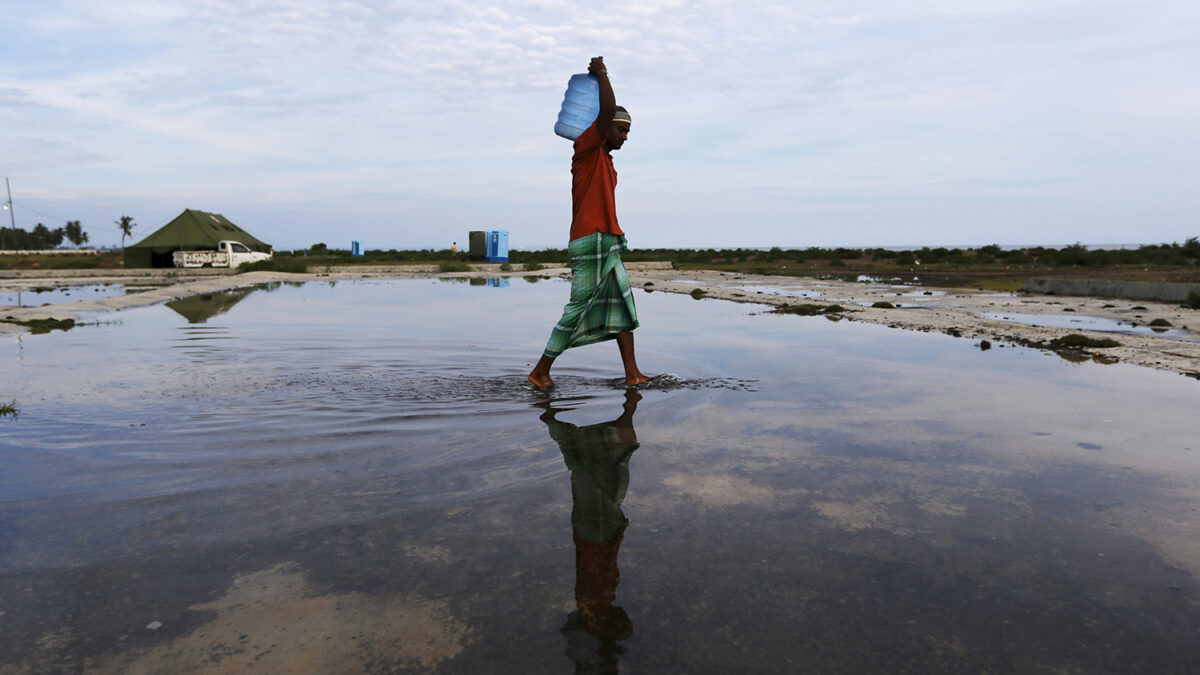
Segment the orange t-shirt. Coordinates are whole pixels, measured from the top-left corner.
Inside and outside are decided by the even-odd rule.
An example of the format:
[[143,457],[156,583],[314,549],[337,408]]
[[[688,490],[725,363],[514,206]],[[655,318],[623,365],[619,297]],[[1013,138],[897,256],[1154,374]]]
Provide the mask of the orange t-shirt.
[[615,204],[615,191],[617,176],[611,156],[605,150],[605,139],[594,123],[574,141],[574,154],[572,160],[572,185],[573,215],[570,233],[570,241],[599,232],[623,235],[617,220]]

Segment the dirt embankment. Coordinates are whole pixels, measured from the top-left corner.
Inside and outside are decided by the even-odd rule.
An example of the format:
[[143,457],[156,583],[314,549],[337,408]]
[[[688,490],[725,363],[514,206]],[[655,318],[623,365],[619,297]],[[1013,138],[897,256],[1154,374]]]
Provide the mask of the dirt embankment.
[[[1007,343],[1052,349],[1069,358],[1125,362],[1182,373],[1200,379],[1200,311],[1168,303],[991,291],[963,288],[942,288],[881,283],[861,283],[791,277],[758,276],[723,272],[650,270],[629,272],[632,282],[645,289],[732,301],[760,303],[776,307],[810,305],[815,313],[909,330],[934,331],[975,340],[984,348]],[[1115,340],[1119,347],[1065,347],[1054,342],[1072,334],[1081,334],[1095,340]],[[825,311],[830,305],[840,306],[842,310]],[[1156,321],[1170,326],[1150,326]],[[1112,329],[1134,333],[1113,333]]]

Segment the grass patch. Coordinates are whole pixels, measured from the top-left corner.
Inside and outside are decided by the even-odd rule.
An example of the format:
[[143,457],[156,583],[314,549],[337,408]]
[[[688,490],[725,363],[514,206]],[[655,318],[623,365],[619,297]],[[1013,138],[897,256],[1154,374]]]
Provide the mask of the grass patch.
[[1200,292],[1194,291],[1190,291],[1187,297],[1183,304],[1186,307],[1196,309],[1200,309]]
[[1171,327],[1174,325],[1166,319],[1158,318],[1149,322],[1148,326],[1155,327]]
[[523,264],[523,271],[538,271],[544,269],[544,265],[538,262],[527,262]]
[[790,314],[802,316],[812,316],[843,313],[847,311],[843,306],[835,304],[825,305],[802,303],[793,305],[783,305],[773,310],[774,313]]
[[303,274],[307,273],[309,264],[306,258],[292,258],[275,258],[259,261],[242,263],[238,267],[238,272],[267,271],[274,271],[290,273],[298,273]]
[[507,262],[500,264],[500,271],[507,272],[512,271],[512,265]]
[[8,416],[15,417],[19,414],[19,408],[15,399],[8,403],[0,403],[0,417]]
[[877,301],[872,304],[872,308],[876,308],[889,309],[895,308],[895,305],[892,303],[884,301]]
[[695,288],[690,293],[691,297],[698,300],[703,298],[707,295],[707,291],[700,288]]
[[471,271],[471,266],[465,263],[457,262],[443,262],[438,264],[438,270],[442,273],[467,272]]
[[1049,343],[1056,348],[1103,348],[1118,347],[1122,345],[1118,341],[1108,338],[1093,338],[1080,334],[1070,334],[1053,340]]

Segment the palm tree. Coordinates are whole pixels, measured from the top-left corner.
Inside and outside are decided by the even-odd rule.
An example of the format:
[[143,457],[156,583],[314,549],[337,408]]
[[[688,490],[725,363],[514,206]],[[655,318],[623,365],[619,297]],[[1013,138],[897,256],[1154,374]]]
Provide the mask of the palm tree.
[[125,247],[124,243],[126,236],[131,236],[133,227],[137,224],[133,222],[133,218],[128,216],[122,215],[118,220],[113,223],[118,225],[122,234],[122,260],[124,257],[124,251]]

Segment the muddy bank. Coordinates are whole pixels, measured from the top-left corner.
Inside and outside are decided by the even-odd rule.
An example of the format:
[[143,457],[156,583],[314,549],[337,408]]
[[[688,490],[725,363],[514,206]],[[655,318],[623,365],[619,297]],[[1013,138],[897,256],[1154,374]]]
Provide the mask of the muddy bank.
[[[844,311],[821,313],[828,317],[886,325],[894,328],[942,333],[978,341],[984,348],[1022,345],[1053,349],[1052,342],[1071,334],[1081,334],[1094,339],[1113,339],[1119,347],[1061,349],[1068,358],[1130,363],[1176,372],[1200,379],[1200,310],[1186,308],[1174,303],[1122,300],[1090,297],[999,292],[965,288],[942,288],[881,283],[863,283],[790,277],[774,277],[715,272],[630,271],[630,278],[643,289],[690,294],[695,297],[767,304],[776,307],[805,304],[842,306]],[[1119,325],[1140,334],[1127,334],[1089,328],[1091,324]],[[1062,323],[1062,327],[1029,324],[1041,318],[1044,323]],[[1154,322],[1171,324],[1157,327],[1161,334],[1147,327]]]
[[[699,299],[713,299],[778,306],[815,305],[826,318],[874,323],[900,329],[942,333],[976,341],[983,349],[1022,345],[1056,350],[1068,358],[1130,363],[1200,377],[1200,310],[1185,308],[1176,303],[1077,296],[995,292],[975,289],[907,286],[896,283],[862,283],[795,277],[779,277],[708,271],[675,271],[653,263],[632,263],[627,266],[632,284],[644,290],[688,294]],[[431,268],[331,268],[316,274],[256,272],[199,279],[163,278],[170,284],[134,294],[40,307],[0,308],[0,334],[28,330],[20,321],[77,318],[80,312],[112,311],[279,281],[329,279],[533,276],[569,278],[568,268],[548,268],[536,271],[500,271],[498,264],[469,272],[438,273]],[[1081,347],[1058,350],[1052,342],[1071,334],[1115,340],[1120,346],[1101,348]],[[28,279],[0,279],[0,290],[12,290],[33,282]],[[78,278],[39,279],[36,284],[78,285]],[[1110,328],[1119,323],[1122,333],[1095,329],[1099,324]],[[128,277],[113,275],[105,281],[137,278],[137,270]],[[1148,328],[1154,322],[1170,326],[1155,326],[1159,333]],[[842,308],[836,311],[823,311],[833,304]]]

